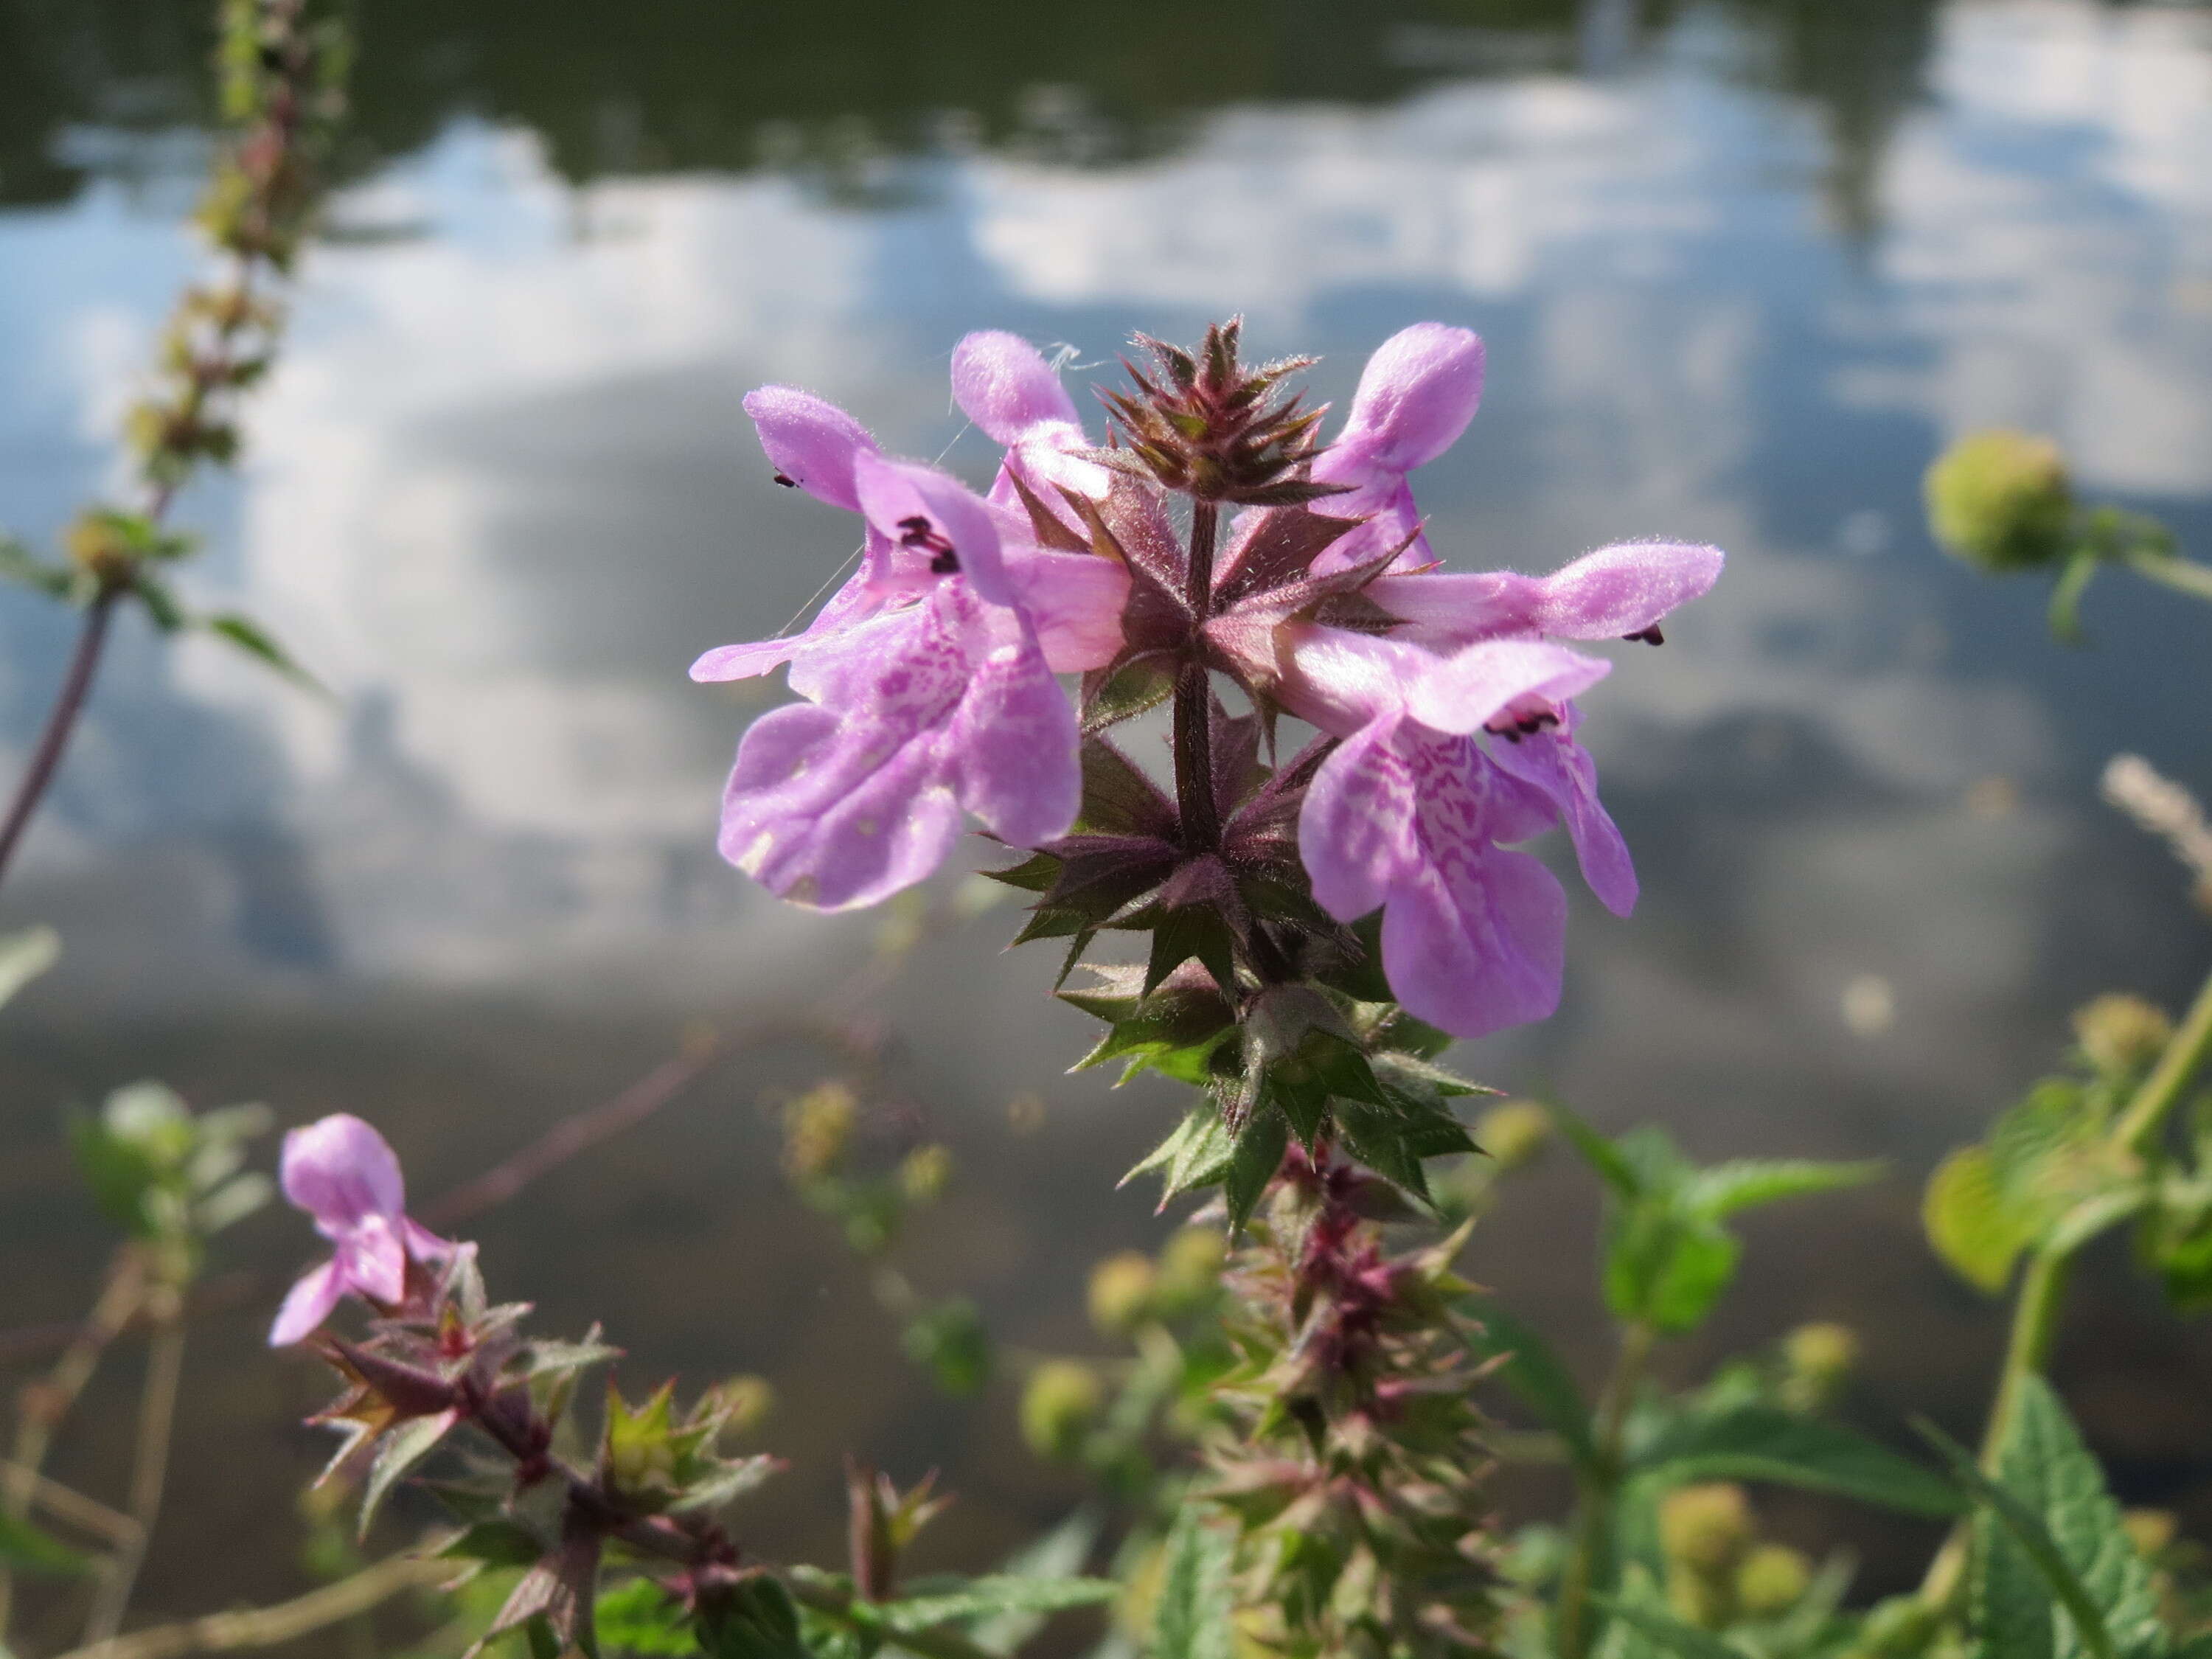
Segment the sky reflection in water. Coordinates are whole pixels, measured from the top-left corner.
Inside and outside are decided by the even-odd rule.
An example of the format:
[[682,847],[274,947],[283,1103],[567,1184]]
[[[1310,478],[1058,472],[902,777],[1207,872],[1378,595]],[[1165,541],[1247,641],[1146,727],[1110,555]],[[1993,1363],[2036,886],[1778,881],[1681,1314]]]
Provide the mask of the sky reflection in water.
[[[472,1064],[515,1091],[572,1018],[642,1033],[829,983],[871,949],[876,923],[782,910],[714,859],[714,801],[748,703],[684,681],[696,651],[784,625],[850,552],[849,520],[774,487],[738,406],[750,385],[795,380],[853,408],[895,449],[948,459],[980,481],[989,454],[949,410],[945,360],[963,331],[1003,325],[1104,365],[1133,327],[1176,337],[1241,309],[1261,349],[1325,352],[1317,386],[1341,398],[1375,341],[1424,316],[1471,325],[1489,341],[1490,392],[1469,437],[1419,480],[1437,546],[1456,563],[1546,569],[1600,542],[1648,533],[1717,542],[1732,554],[1723,585],[1593,696],[1588,735],[1645,878],[1632,923],[1577,906],[1563,1015],[1468,1057],[1500,1082],[1551,1085],[1602,1121],[1660,1116],[1703,1149],[1886,1152],[1916,1171],[2056,1053],[2063,1010],[2112,982],[2176,1000],[2203,957],[2170,866],[2094,803],[2094,772],[2119,747],[2212,788],[2202,691],[2212,626],[2109,577],[2087,611],[2103,650],[2067,654],[2043,638],[2034,592],[1988,587],[1937,562],[1918,526],[1918,469],[1947,436],[1992,422],[2052,431],[2091,488],[2169,514],[2200,550],[2212,540],[2212,14],[2063,1],[1894,7],[1839,46],[1790,7],[1593,4],[1537,27],[1480,27],[1401,7],[1339,61],[1278,56],[1214,106],[1099,50],[1074,90],[920,61],[910,82],[801,99],[763,72],[740,124],[665,51],[668,82],[512,96],[483,46],[385,10],[386,38],[431,44],[372,73],[396,81],[453,47],[450,103],[363,92],[379,159],[338,204],[340,238],[310,261],[287,361],[252,414],[246,477],[191,504],[215,543],[197,587],[264,618],[339,695],[313,702],[200,647],[158,647],[132,627],[9,902],[65,930],[69,964],[9,1017],[33,1082],[113,1083],[90,1021],[154,1031],[173,1071],[243,1079],[383,996],[514,1020]],[[13,164],[0,183],[55,199],[0,214],[0,523],[45,533],[108,474],[106,436],[190,254],[170,173],[68,181]],[[1044,959],[996,960],[1005,912],[935,948],[891,1004],[916,1093],[988,1143],[998,1102],[1059,1072],[1084,1022],[1037,1013]],[[1899,1394],[1963,1370],[1947,1345],[1969,1301],[1912,1255],[1910,1184],[1836,1205],[1751,1274],[1723,1336],[1762,1337],[1783,1315],[1889,1306],[1871,1370]],[[1088,1077],[1051,1086],[1097,1162],[1052,1174],[945,1259],[1020,1310],[1066,1290],[1087,1243],[1144,1228],[1091,1178],[1157,1125],[1160,1096],[1107,1097]],[[414,1063],[368,1054],[322,1082],[457,1172],[591,1091],[538,1089],[489,1127],[391,1098]],[[2121,1290],[2107,1389],[2152,1463],[2203,1449],[2179,1404],[2209,1355],[2143,1328]],[[0,729],[21,750],[66,647],[64,620],[0,593]],[[1581,1298],[1582,1253],[1548,1212],[1501,1220],[1483,1272],[1531,1297]],[[1004,1268],[1000,1246],[1060,1228],[1058,1280]],[[148,157],[108,125],[72,126],[61,155]],[[45,1135],[47,1092],[14,1089],[10,1139]],[[518,1224],[556,1283],[564,1246],[544,1220]],[[648,1314],[642,1349],[684,1341],[675,1308]],[[634,1228],[631,1273],[668,1254]],[[668,1146],[720,1148],[706,1121]],[[828,119],[846,95],[874,122]]]

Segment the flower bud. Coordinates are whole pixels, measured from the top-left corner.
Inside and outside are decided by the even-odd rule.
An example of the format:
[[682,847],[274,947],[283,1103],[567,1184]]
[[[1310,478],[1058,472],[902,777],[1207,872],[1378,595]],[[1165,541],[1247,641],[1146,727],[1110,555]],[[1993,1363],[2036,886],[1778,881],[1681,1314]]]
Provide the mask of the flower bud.
[[953,1161],[949,1150],[941,1145],[933,1144],[915,1148],[901,1162],[896,1176],[902,1194],[909,1202],[919,1205],[933,1203],[943,1194],[951,1177]]
[[1088,1283],[1087,1303],[1091,1322],[1101,1334],[1111,1336],[1125,1334],[1145,1318],[1150,1310],[1158,1279],[1152,1260],[1139,1252],[1127,1251],[1107,1257],[1094,1266]]
[[1753,1540],[1753,1527],[1747,1500],[1742,1488],[1732,1483],[1706,1483],[1681,1487],[1661,1501],[1658,1520],[1662,1547],[1668,1559],[1700,1574],[1715,1574],[1732,1570]]
[[1055,1460],[1071,1460],[1079,1451],[1084,1437],[1103,1407],[1103,1388],[1094,1370],[1078,1361],[1054,1360],[1041,1365],[1030,1376],[1020,1403],[1019,1421],[1024,1440],[1039,1455]]
[[1811,1563],[1801,1552],[1780,1544],[1763,1544],[1751,1550],[1738,1568],[1735,1581],[1736,1598],[1742,1612],[1749,1617],[1770,1617],[1787,1611],[1802,1600],[1811,1584]]
[[773,1413],[776,1402],[775,1389],[767,1378],[753,1374],[743,1374],[726,1380],[716,1391],[726,1414],[726,1427],[733,1432],[746,1433],[758,1427]]
[[1787,1334],[1782,1345],[1784,1367],[1784,1392],[1787,1403],[1794,1409],[1808,1412],[1820,1409],[1833,1400],[1857,1363],[1859,1339],[1850,1328],[1835,1322],[1820,1322],[1800,1326]]
[[2170,1021],[2160,1009],[2141,999],[2124,994],[2110,994],[2098,997],[2073,1013],[2072,1023],[2082,1051],[2100,1073],[2128,1075],[2152,1064],[2164,1050],[2173,1034]]
[[2070,550],[2073,503],[2065,462],[2055,442],[2013,430],[1993,429],[1971,434],[1953,445],[1929,468],[1923,487],[1933,534],[1948,552],[1991,574],[2029,569],[2057,563]]
[[1206,1227],[1187,1227],[1172,1237],[1159,1253],[1155,1301],[1161,1312],[1171,1316],[1190,1312],[1209,1304],[1219,1292],[1221,1271],[1226,1256],[1227,1241],[1218,1231]]
[[2122,1518],[2122,1528],[2139,1556],[2149,1562],[2155,1562],[2173,1543],[2179,1529],[2178,1517],[2170,1510],[2140,1508],[2126,1510]]
[[1540,1103],[1526,1100],[1511,1100],[1492,1108],[1479,1117],[1474,1128],[1475,1143],[1491,1156],[1500,1172],[1526,1166],[1541,1152],[1552,1133],[1551,1116]]
[[851,1090],[840,1081],[826,1081],[789,1103],[784,1113],[783,1163],[786,1172],[795,1182],[816,1181],[834,1173],[849,1143],[857,1115],[857,1101]]

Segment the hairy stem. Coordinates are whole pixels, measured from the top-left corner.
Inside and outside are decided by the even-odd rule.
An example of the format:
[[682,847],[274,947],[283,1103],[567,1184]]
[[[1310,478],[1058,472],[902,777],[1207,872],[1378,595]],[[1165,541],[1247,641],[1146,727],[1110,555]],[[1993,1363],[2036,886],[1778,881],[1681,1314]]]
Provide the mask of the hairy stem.
[[[1194,658],[1182,667],[1175,690],[1173,747],[1179,816],[1185,848],[1194,851],[1212,851],[1220,844],[1220,823],[1212,781],[1210,678],[1202,663]],[[1212,578],[1219,513],[1218,503],[1201,501],[1194,505],[1185,589],[1194,634],[1202,629],[1211,613]]]
[[[114,1256],[106,1284],[88,1319],[42,1382],[23,1390],[11,1461],[0,1484],[0,1499],[11,1519],[27,1516],[45,1460],[56,1433],[94,1373],[106,1348],[130,1323],[143,1305],[146,1291],[144,1262],[139,1251],[126,1245]],[[0,1565],[0,1647],[4,1647],[12,1598],[12,1577]]]
[[1563,1576],[1555,1620],[1556,1646],[1559,1659],[1586,1659],[1595,1634],[1591,1601],[1603,1563],[1610,1553],[1613,1510],[1620,1483],[1622,1448],[1628,1414],[1656,1339],[1656,1331],[1641,1320],[1624,1328],[1620,1356],[1598,1408],[1596,1428],[1596,1456],[1592,1466],[1581,1473],[1576,1525],[1571,1555]]
[[105,1642],[116,1635],[127,1608],[160,1512],[169,1466],[185,1345],[185,1328],[173,1292],[170,1306],[149,1343],[147,1370],[141,1401],[128,1512],[137,1534],[120,1544],[95,1596],[83,1635],[86,1644]]
[[76,641],[62,684],[27,766],[0,828],[0,879],[3,881],[15,849],[56,774],[94,680],[117,603],[125,589],[105,585],[85,609]]

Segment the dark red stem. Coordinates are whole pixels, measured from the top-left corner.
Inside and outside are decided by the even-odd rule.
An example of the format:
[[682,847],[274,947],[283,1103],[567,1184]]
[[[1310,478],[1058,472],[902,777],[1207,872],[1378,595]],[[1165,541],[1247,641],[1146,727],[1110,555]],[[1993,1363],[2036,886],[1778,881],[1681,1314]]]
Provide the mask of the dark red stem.
[[69,666],[27,768],[0,829],[0,880],[3,880],[18,844],[55,775],[94,682],[115,606],[125,589],[104,586],[88,605]]
[[1211,748],[1211,702],[1209,677],[1200,654],[1201,633],[1211,614],[1212,578],[1219,513],[1218,503],[1200,500],[1194,507],[1185,588],[1193,632],[1193,655],[1182,669],[1175,692],[1173,743],[1180,823],[1184,847],[1194,852],[1213,852],[1220,846],[1221,825],[1214,794]]

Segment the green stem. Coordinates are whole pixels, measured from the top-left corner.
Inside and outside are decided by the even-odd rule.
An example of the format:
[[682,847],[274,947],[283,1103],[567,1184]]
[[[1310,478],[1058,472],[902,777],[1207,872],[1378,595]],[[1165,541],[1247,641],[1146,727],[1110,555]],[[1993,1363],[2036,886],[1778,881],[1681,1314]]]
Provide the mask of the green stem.
[[2140,574],[2193,597],[2212,603],[2212,567],[2170,553],[2143,548],[2130,550],[2121,556],[2124,562]]
[[2212,1058],[2212,975],[2209,977],[2152,1071],[2124,1108],[2112,1131],[2115,1144],[2142,1157],[2153,1152],[2168,1115],[2182,1097],[2197,1073]]
[[[2003,1447],[2009,1437],[2027,1377],[2040,1373],[2049,1356],[2063,1311],[2072,1249],[2063,1251],[2039,1250],[2030,1258],[2015,1298],[2004,1361],[1981,1448],[1979,1464],[1984,1474],[1996,1479]],[[1971,1536],[1968,1522],[1961,1521],[1954,1527],[1929,1567],[1920,1592],[1923,1604],[1938,1612],[1950,1607],[1962,1588]]]
[[1602,1566],[1611,1552],[1613,1511],[1622,1477],[1622,1450],[1628,1413],[1656,1341],[1656,1332],[1650,1323],[1640,1321],[1624,1328],[1620,1353],[1597,1413],[1596,1456],[1578,1475],[1579,1495],[1572,1550],[1563,1577],[1555,1620],[1556,1645],[1559,1659],[1585,1659],[1596,1632],[1591,1616],[1591,1601]]

